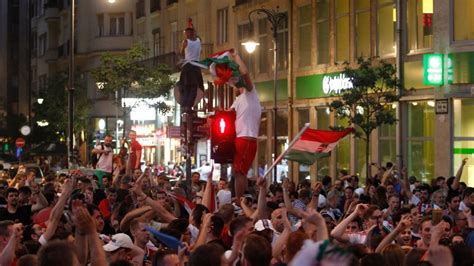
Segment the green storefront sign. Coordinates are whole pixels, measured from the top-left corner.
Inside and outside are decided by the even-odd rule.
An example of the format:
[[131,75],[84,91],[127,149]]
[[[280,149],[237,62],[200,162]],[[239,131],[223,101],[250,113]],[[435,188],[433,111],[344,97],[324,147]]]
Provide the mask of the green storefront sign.
[[424,72],[424,84],[427,85],[443,85],[444,81],[444,59],[443,61],[444,55],[442,54],[424,54],[423,58]]
[[342,91],[353,88],[353,85],[349,78],[339,71],[335,73],[330,73],[299,77],[296,78],[296,99],[318,98],[334,96],[340,94]]

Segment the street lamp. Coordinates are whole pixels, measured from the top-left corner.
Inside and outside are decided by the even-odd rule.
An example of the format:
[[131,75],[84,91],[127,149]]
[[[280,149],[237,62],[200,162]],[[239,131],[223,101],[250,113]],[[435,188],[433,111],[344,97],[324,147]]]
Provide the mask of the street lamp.
[[44,98],[40,98],[42,97],[38,98],[37,99],[37,103],[41,105],[44,101]]
[[[276,120],[278,108],[277,103],[277,75],[278,45],[278,41],[277,37],[278,31],[279,26],[283,23],[286,17],[286,14],[278,11],[278,5],[275,10],[271,9],[261,8],[250,11],[248,15],[249,21],[249,26],[252,32],[253,29],[252,15],[256,14],[258,15],[263,14],[267,20],[271,25],[272,32],[274,65],[274,96],[273,119],[273,160],[277,159],[276,158],[277,146],[278,145],[277,138],[277,131]],[[259,45],[257,42],[248,41],[242,44],[250,54],[255,50],[256,46]],[[277,183],[277,167],[275,167],[273,173],[273,177],[274,183]]]
[[68,163],[68,167],[72,167],[73,155],[73,138],[74,130],[73,132],[74,119],[73,115],[74,115],[74,67],[75,34],[75,23],[74,25],[75,17],[75,0],[71,0],[70,3],[70,38],[69,43],[70,41],[69,50],[69,69],[68,92],[68,124],[67,143]]

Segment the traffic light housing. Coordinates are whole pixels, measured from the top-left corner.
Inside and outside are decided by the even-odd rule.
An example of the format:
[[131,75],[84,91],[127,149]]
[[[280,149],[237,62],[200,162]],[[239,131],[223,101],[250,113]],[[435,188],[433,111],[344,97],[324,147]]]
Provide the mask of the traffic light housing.
[[200,139],[207,138],[209,135],[209,128],[205,125],[207,125],[207,118],[205,118],[197,117],[196,113],[195,113],[192,118],[192,129],[191,133],[192,137],[192,143],[196,142]]
[[217,163],[230,163],[233,161],[234,153],[234,143],[236,135],[235,127],[235,123],[236,115],[234,111],[219,111],[212,117],[211,128],[211,158]]

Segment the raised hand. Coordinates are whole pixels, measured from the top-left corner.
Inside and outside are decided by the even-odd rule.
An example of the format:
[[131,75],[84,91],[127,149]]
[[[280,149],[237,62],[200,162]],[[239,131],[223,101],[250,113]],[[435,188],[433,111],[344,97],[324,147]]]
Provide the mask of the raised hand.
[[360,216],[361,216],[365,213],[368,208],[368,204],[357,204],[356,206],[355,213],[356,213]]
[[95,221],[84,206],[82,202],[79,200],[74,200],[72,204],[72,211],[74,216],[73,219],[74,223],[79,234],[87,235],[90,234],[94,234],[96,230],[96,223]]

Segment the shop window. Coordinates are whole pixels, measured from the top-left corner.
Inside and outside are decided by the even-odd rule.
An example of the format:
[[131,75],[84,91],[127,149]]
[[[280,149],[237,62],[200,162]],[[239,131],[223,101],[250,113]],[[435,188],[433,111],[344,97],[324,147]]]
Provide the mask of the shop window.
[[317,64],[328,64],[329,62],[329,4],[329,0],[318,0],[316,9],[317,11],[316,17],[317,23],[316,27],[317,33],[316,40],[317,38]]
[[[310,123],[310,110],[308,109],[299,109],[298,112],[298,127],[297,132],[298,132],[304,127],[306,123]],[[310,165],[306,165],[304,164],[298,163],[298,170],[299,168],[298,175],[298,179],[300,183],[302,181],[311,174],[309,173],[310,169]]]
[[[317,129],[322,130],[328,130],[330,127],[330,109],[326,107],[321,107],[323,108],[317,108]],[[317,179],[320,180],[326,175],[330,175],[330,157],[328,157],[324,158],[318,159],[316,163],[317,167]]]
[[340,62],[349,61],[349,36],[349,1],[343,0],[336,0],[336,57],[336,61]]
[[434,144],[433,139],[435,115],[434,114],[434,101],[426,101],[422,102],[409,102],[408,107],[408,175],[414,175],[419,180],[429,183],[433,177],[434,171]]
[[474,153],[474,99],[454,99],[453,102],[454,126],[454,139],[453,162],[453,174],[455,174],[463,159],[466,158],[470,158],[465,166],[461,177],[461,181],[466,183],[470,187],[474,186],[474,160],[471,159]]
[[356,20],[355,30],[356,36],[356,53],[357,57],[370,57],[370,0],[358,0],[355,7],[356,9],[356,16],[355,14]]
[[[336,176],[341,170],[345,170],[349,172],[350,172],[350,162],[351,154],[350,141],[350,137],[348,136],[339,141],[339,142],[336,148],[336,164],[337,172]],[[346,118],[338,118],[336,121],[336,127],[342,127],[346,128],[349,126],[348,119]]]
[[307,5],[305,6],[299,7],[298,12],[299,26],[298,24],[299,32],[299,59],[298,63],[299,67],[303,67],[311,65],[311,43],[312,35],[311,12],[311,5]]
[[414,51],[419,49],[430,48],[432,47],[432,43],[433,31],[432,33],[433,15],[432,10],[426,10],[427,4],[430,3],[432,4],[433,0],[429,1],[409,0],[407,4],[407,14],[408,46],[410,51]]
[[474,1],[470,0],[456,0],[452,1],[453,5],[453,12],[454,36],[454,41],[474,40],[474,16],[472,15],[474,12]]
[[382,56],[391,55],[395,53],[395,36],[396,14],[395,6],[392,0],[379,0],[377,9],[377,13],[378,25],[377,23],[378,30],[377,55]]

